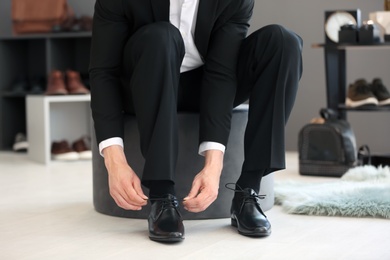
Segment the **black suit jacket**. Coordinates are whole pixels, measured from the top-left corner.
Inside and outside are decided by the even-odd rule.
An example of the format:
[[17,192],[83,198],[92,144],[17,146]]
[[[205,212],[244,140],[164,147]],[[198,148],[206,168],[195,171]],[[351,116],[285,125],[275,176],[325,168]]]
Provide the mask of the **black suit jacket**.
[[[226,146],[230,130],[231,115],[237,84],[236,74],[237,60],[241,43],[246,36],[255,0],[200,0],[194,39],[204,62],[204,72],[201,86],[200,123],[200,142],[207,141],[219,142]],[[97,0],[95,6],[90,66],[91,100],[91,105],[97,139],[98,142],[113,137],[123,137],[123,109],[121,92],[122,60],[123,49],[129,37],[142,26],[159,21],[169,21],[169,0]]]

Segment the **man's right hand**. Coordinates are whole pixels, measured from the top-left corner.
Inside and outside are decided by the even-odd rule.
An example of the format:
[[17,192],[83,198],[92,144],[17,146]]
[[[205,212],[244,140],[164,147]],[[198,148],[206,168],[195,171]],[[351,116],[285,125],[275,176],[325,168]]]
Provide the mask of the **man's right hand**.
[[128,164],[122,147],[117,145],[113,145],[105,148],[102,152],[104,156],[105,164],[108,172],[109,180],[109,186],[110,194],[113,198],[118,206],[124,209],[129,210],[141,210],[143,205],[144,207],[147,203],[147,196],[143,192],[141,186],[141,182],[136,174]]

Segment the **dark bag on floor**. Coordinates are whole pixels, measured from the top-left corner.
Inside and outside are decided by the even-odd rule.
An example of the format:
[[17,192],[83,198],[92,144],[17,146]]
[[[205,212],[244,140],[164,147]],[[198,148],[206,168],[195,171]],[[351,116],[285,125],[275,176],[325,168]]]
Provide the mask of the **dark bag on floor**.
[[298,147],[299,151],[299,171],[301,175],[329,176],[340,177],[349,169],[357,164],[357,152],[355,136],[350,124],[346,121],[337,118],[337,114],[333,111],[329,109],[322,109],[320,122],[312,123],[306,125],[300,130],[299,135]]

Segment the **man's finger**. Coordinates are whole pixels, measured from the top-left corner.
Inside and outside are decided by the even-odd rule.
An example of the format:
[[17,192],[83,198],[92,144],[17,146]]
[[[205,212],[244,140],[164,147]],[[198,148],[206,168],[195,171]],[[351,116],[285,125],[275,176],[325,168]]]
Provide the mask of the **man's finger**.
[[125,188],[126,198],[125,196],[126,201],[130,203],[138,206],[143,206],[147,204],[147,200],[142,197],[139,195],[137,193],[133,187],[132,186]]
[[201,185],[197,183],[199,182],[194,182],[190,191],[188,195],[182,200],[186,201],[186,200],[195,198],[200,192],[200,189]]
[[185,201],[185,207],[188,211],[195,212],[199,212],[203,211],[209,207],[214,201],[215,200],[215,196],[214,196],[208,192],[204,191],[202,191],[197,197],[189,200]]
[[137,180],[134,180],[133,187],[138,195],[144,200],[147,200],[148,198],[144,193],[141,187],[141,183],[140,183],[139,179],[135,179]]
[[141,210],[142,208],[141,206],[137,205],[133,205],[129,203],[118,193],[113,196],[113,197],[117,205],[122,208],[128,210]]

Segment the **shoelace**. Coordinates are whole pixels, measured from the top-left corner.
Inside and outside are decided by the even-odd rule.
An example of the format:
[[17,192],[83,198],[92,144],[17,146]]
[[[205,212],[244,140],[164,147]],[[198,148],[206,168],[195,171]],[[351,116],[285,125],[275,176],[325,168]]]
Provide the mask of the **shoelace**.
[[[250,194],[242,189],[240,186],[234,183],[226,183],[224,187],[235,192],[243,193],[244,194],[243,197],[244,202],[249,202],[251,199],[252,201],[255,200],[257,202],[258,199],[265,199],[266,195],[264,195],[256,194],[258,195]],[[235,185],[233,186],[240,188],[238,189],[229,187],[230,185]]]
[[162,208],[176,208],[178,205],[178,201],[177,199],[163,198],[149,198],[150,203],[151,202],[160,201],[164,202],[162,204]]

